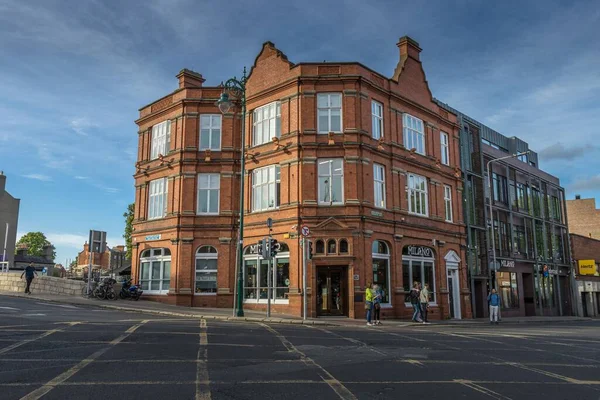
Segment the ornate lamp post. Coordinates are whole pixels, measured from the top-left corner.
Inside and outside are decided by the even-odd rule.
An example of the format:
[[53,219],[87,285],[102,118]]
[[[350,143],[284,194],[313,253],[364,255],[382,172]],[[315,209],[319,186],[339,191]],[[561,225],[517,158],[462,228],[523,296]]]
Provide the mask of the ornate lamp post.
[[236,98],[240,99],[242,111],[241,145],[240,152],[240,168],[241,172],[240,179],[239,227],[236,251],[237,255],[236,269],[237,281],[237,290],[234,289],[235,302],[234,307],[234,316],[244,317],[243,306],[243,243],[244,221],[244,198],[245,176],[245,156],[244,152],[245,144],[245,130],[246,102],[245,87],[247,78],[246,75],[246,69],[244,66],[243,75],[241,81],[234,77],[226,81],[223,85],[223,91],[217,104],[221,112],[225,115],[230,110],[233,104],[229,97],[229,93],[232,93]]

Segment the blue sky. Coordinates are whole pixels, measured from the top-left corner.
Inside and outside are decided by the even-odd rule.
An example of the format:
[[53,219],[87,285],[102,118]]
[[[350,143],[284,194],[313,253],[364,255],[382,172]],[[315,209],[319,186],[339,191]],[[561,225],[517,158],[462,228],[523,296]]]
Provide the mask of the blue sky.
[[370,1],[354,0],[286,2],[259,0],[240,2],[173,0],[117,1],[0,0],[0,162],[0,168],[8,175],[7,190],[22,201],[18,232],[43,231],[57,247],[58,263],[75,256],[92,228],[107,231],[109,246],[122,244],[123,213],[133,198],[133,168],[137,147],[136,120],[139,108],[177,88],[176,73],[186,67],[202,73],[210,86],[239,74],[245,64],[250,67],[263,42],[271,39],[293,61],[358,61],[390,77],[398,61],[397,38],[409,34],[424,48],[421,57],[434,96],[506,135],[520,137],[540,154],[540,167],[559,177],[570,198],[576,193],[589,198],[600,194],[600,151],[595,139],[600,125],[600,9],[596,1]]

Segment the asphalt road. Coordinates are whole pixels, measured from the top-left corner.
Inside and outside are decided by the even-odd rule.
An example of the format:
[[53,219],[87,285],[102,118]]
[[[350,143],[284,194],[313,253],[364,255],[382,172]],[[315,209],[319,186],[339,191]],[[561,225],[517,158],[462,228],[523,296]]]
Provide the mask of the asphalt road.
[[105,399],[109,398],[140,399],[389,399],[600,399],[600,322],[468,326],[432,325],[330,328],[295,325],[225,322],[178,318],[163,318],[146,315],[46,303],[31,299],[0,297],[0,399]]

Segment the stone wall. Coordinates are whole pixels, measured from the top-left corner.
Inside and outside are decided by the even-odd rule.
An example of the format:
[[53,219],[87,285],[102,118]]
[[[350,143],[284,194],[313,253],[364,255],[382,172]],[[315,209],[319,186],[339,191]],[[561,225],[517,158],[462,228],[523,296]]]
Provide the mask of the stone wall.
[[[38,276],[33,281],[31,287],[31,292],[38,293],[61,294],[68,296],[81,294],[84,283],[85,282],[45,276]],[[21,279],[21,273],[8,272],[10,273],[0,273],[0,292],[24,292],[26,284],[25,279]]]

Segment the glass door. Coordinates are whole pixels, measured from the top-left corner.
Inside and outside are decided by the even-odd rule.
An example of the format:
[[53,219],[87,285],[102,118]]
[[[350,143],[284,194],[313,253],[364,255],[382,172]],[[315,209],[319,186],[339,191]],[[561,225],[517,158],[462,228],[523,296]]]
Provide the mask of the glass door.
[[346,315],[345,299],[346,295],[345,285],[346,272],[341,268],[324,267],[318,269],[317,280],[317,315],[322,316]]

